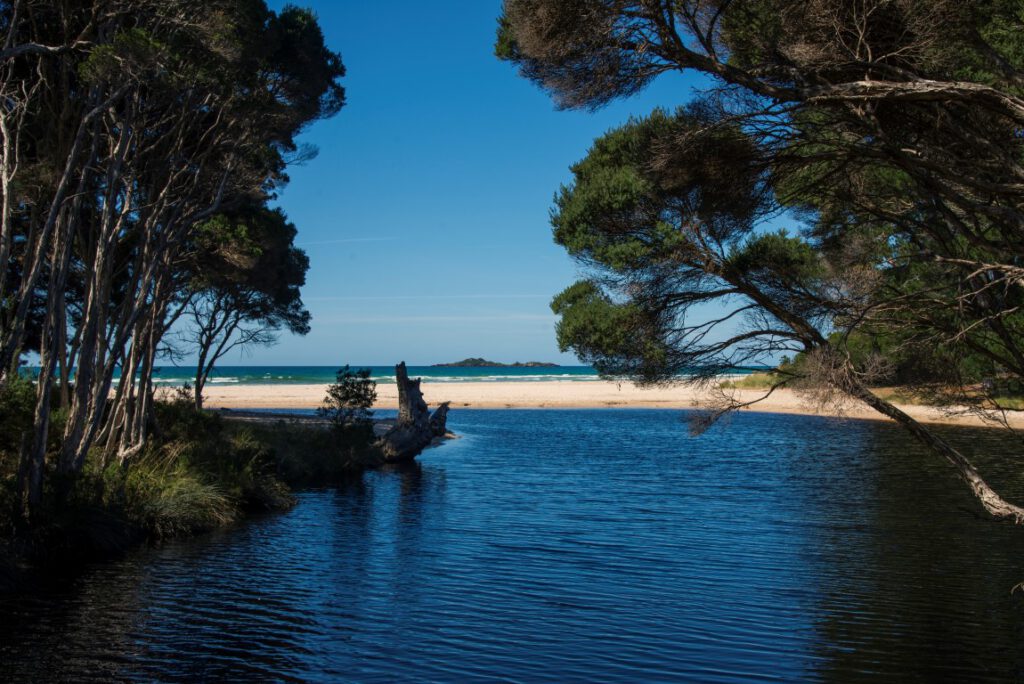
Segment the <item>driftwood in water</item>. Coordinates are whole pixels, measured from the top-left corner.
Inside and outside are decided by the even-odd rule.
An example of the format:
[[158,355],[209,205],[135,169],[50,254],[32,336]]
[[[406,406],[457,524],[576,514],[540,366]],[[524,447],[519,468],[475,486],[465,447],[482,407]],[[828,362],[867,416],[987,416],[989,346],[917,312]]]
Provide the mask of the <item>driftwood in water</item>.
[[410,380],[404,361],[396,366],[399,412],[395,425],[383,435],[378,444],[386,461],[391,462],[409,460],[414,458],[436,438],[446,435],[446,420],[449,406],[447,402],[443,403],[431,414],[420,390],[420,379]]

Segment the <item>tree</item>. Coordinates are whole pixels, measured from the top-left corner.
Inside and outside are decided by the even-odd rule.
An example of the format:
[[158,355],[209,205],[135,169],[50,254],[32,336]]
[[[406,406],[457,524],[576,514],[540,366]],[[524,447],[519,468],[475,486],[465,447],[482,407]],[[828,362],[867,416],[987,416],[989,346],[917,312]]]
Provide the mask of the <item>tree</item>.
[[255,207],[234,216],[219,215],[203,227],[199,237],[195,280],[187,295],[189,299],[186,309],[188,328],[183,332],[184,341],[197,351],[194,401],[197,409],[202,409],[202,391],[217,361],[233,349],[270,345],[276,341],[276,332],[282,329],[299,336],[308,333],[311,316],[302,303],[300,290],[310,263],[304,252],[293,245],[296,230],[280,210]]
[[[898,0],[730,1],[506,0],[495,50],[555,96],[561,106],[593,108],[641,89],[663,72],[696,69],[717,83],[677,114],[659,112],[600,139],[558,197],[553,217],[556,239],[589,268],[590,277],[555,298],[560,343],[608,374],[659,383],[696,369],[695,382],[704,380],[735,364],[761,363],[795,351],[805,358],[799,378],[791,371],[780,376],[780,384],[810,381],[866,403],[896,421],[952,464],[991,515],[1024,521],[1024,510],[1002,500],[983,480],[965,456],[869,389],[878,356],[856,363],[848,342],[858,336],[940,341],[944,346],[983,354],[1006,373],[1022,374],[1020,314],[1024,171],[1020,130],[1024,123],[1022,18],[1011,3]],[[800,233],[771,232],[767,226],[784,215],[803,224]],[[721,305],[722,313],[709,321],[694,318],[694,305]],[[730,400],[708,419],[739,404]]]
[[372,411],[370,410],[376,400],[376,383],[370,377],[370,369],[353,370],[347,365],[336,372],[336,382],[329,386],[323,404],[318,410],[319,415],[330,420],[340,439],[349,446],[365,446],[373,439]]
[[[16,0],[0,4],[0,89],[5,105],[0,113],[0,391],[15,381],[21,354],[37,350],[40,361],[33,426],[20,455],[19,488],[25,517],[41,504],[54,386],[68,415],[53,465],[66,479],[80,473],[93,446],[123,461],[144,447],[153,421],[153,367],[166,334],[193,303],[195,251],[203,230],[214,217],[248,207],[263,207],[286,180],[287,163],[308,155],[295,138],[310,122],[335,114],[344,103],[341,58],[327,48],[313,14],[289,5],[274,13],[260,0],[93,0],[60,4],[41,0]],[[287,286],[273,292],[259,283],[250,299],[234,291],[230,310],[263,306],[264,318],[298,330],[308,323],[291,287],[302,281],[290,275]],[[304,270],[299,253],[287,252],[288,268]]]

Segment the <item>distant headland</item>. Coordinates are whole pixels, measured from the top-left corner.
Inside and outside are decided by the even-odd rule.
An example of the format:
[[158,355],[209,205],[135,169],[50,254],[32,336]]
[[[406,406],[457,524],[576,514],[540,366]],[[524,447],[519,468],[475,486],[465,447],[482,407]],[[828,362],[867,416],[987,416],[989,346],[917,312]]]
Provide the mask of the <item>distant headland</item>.
[[461,361],[450,363],[433,364],[433,367],[490,367],[513,368],[523,367],[527,368],[548,367],[559,367],[559,364],[532,361],[523,363],[519,362],[508,364],[486,360],[482,358],[468,358]]

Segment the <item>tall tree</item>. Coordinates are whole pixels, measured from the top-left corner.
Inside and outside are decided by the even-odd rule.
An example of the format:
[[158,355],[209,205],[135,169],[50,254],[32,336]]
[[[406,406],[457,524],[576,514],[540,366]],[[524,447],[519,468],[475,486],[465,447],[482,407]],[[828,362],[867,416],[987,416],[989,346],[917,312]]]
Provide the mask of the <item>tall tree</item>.
[[[867,388],[875,367],[854,361],[847,342],[855,335],[898,331],[983,353],[1001,370],[1021,376],[1021,285],[1024,126],[1022,17],[1015,3],[896,0],[730,1],[506,0],[495,49],[567,107],[592,108],[636,92],[664,72],[698,70],[718,82],[678,114],[659,113],[605,137],[574,170],[575,182],[560,194],[553,220],[558,241],[591,268],[591,278],[556,297],[560,340],[607,373],[656,383],[697,367],[697,381],[740,361],[762,362],[798,349],[814,361],[816,380],[893,418],[952,464],[991,514],[1024,522],[1024,510],[1005,502],[987,486],[966,457]],[[801,235],[770,233],[765,225],[785,212],[802,222]],[[694,320],[692,306],[712,302],[725,307],[715,320]],[[723,334],[723,323],[740,320],[739,332]]]
[[213,217],[242,206],[262,206],[285,180],[287,163],[306,154],[295,138],[313,120],[333,115],[344,104],[341,58],[327,48],[313,14],[292,6],[271,13],[262,0],[90,0],[84,3],[17,0],[0,4],[0,90],[6,101],[0,113],[0,380],[0,389],[13,380],[22,353],[38,350],[40,366],[33,434],[22,454],[19,479],[25,511],[38,507],[42,493],[54,377],[60,379],[60,398],[69,410],[56,469],[68,476],[80,472],[93,445],[126,458],[144,446],[153,414],[153,366],[162,340],[193,299],[189,291],[196,237]]
[[311,316],[302,304],[300,288],[304,283],[309,263],[305,253],[292,245],[297,231],[281,211],[257,207],[244,212],[218,216],[203,227],[199,242],[197,273],[189,294],[186,316],[187,327],[183,334],[186,343],[196,351],[197,361],[194,389],[196,408],[202,408],[202,392],[217,362],[233,349],[272,345],[276,339],[275,333],[282,329],[299,336],[308,333]]

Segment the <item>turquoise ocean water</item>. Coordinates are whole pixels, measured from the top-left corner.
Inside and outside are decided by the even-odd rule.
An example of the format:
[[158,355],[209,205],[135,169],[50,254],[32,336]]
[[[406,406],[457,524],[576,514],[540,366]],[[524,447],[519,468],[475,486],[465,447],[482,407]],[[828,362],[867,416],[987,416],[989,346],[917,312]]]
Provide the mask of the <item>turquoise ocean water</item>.
[[[582,366],[566,366],[551,368],[502,368],[482,367],[460,368],[424,366],[408,366],[411,377],[421,377],[430,382],[464,382],[541,381],[565,380],[574,381],[591,381],[599,379],[593,368]],[[216,369],[210,381],[211,385],[296,384],[327,384],[334,381],[338,366],[224,366]],[[194,374],[194,368],[182,367],[161,367],[157,374],[157,382],[162,385],[179,386],[186,382],[191,382]],[[373,379],[382,383],[395,382],[395,366],[355,366],[351,368],[370,368]]]
[[[593,368],[585,366],[570,366],[526,368],[462,367],[409,366],[408,370],[411,377],[420,377],[429,382],[526,382],[571,381],[585,382],[599,380],[599,376]],[[210,381],[210,385],[325,384],[333,382],[338,368],[334,366],[223,366],[215,370]],[[156,375],[158,385],[179,386],[194,379],[194,368],[186,366],[174,367],[160,367]],[[370,368],[373,379],[381,383],[395,382],[395,366],[353,366],[353,368]],[[735,374],[745,374],[755,371],[751,369],[736,369]]]
[[[535,382],[566,381],[583,382],[600,380],[599,374],[589,366],[528,367],[457,367],[409,366],[408,371],[411,377],[419,377],[429,382]],[[338,366],[269,366],[261,365],[243,366],[220,366],[213,371],[208,385],[294,385],[329,384],[335,380]],[[195,368],[183,365],[158,367],[155,374],[156,384],[160,386],[180,386],[194,381]],[[364,366],[352,365],[352,369],[369,368],[373,379],[380,383],[395,382],[395,366]],[[731,374],[742,375],[767,369],[763,368],[736,368]],[[34,379],[38,373],[38,367],[29,366],[22,369],[24,374]]]

